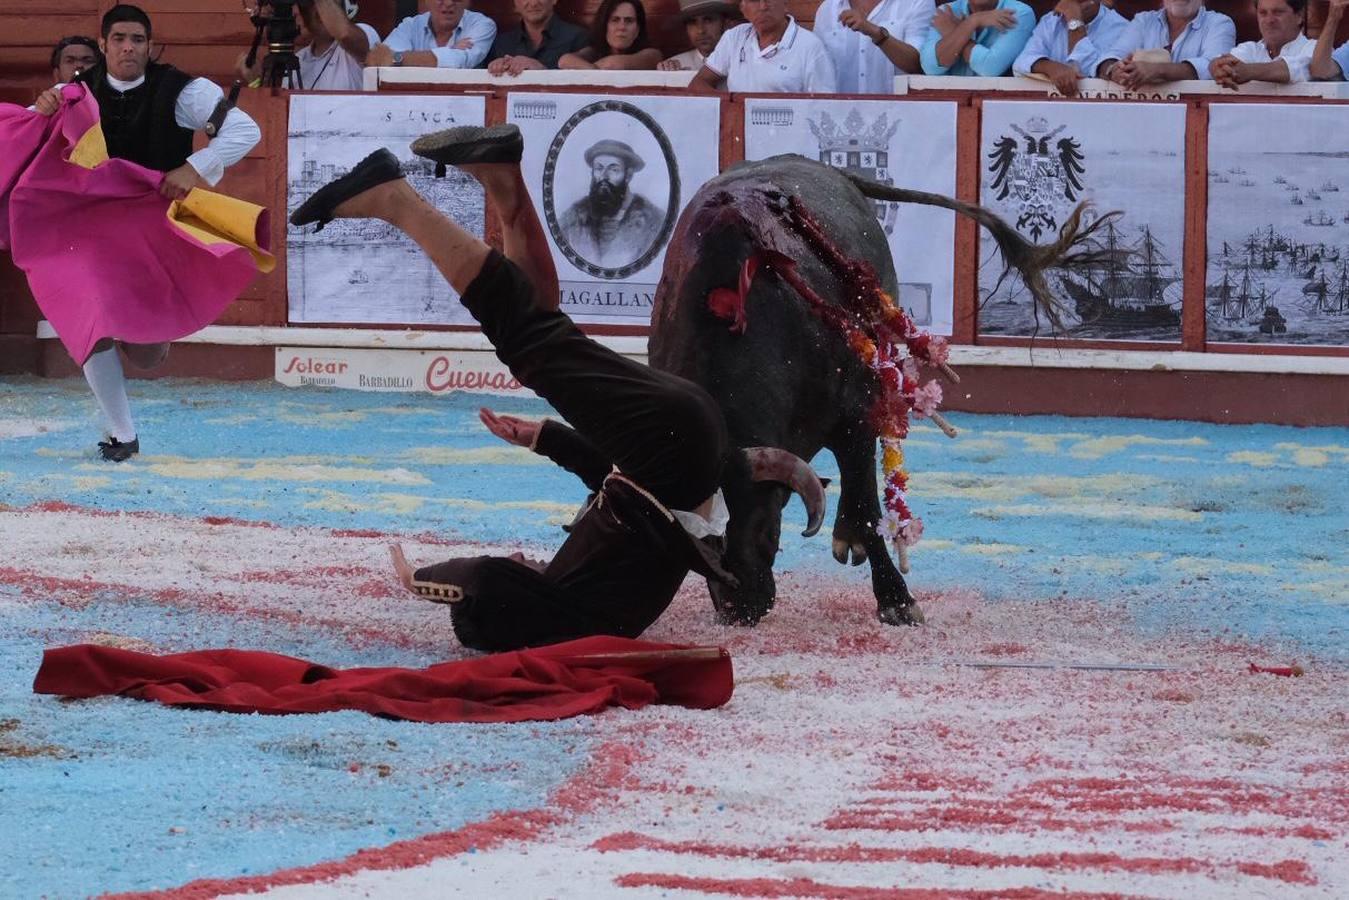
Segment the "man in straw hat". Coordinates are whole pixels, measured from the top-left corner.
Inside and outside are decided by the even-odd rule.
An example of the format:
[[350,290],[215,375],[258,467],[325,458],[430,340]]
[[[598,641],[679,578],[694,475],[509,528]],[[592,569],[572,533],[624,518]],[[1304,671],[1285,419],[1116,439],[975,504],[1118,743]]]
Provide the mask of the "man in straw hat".
[[733,585],[737,580],[721,566],[721,540],[728,518],[720,486],[731,473],[789,484],[805,497],[814,529],[824,521],[824,489],[807,464],[782,449],[731,447],[722,411],[702,387],[644,365],[587,338],[559,308],[558,281],[547,242],[520,170],[522,139],[514,124],[456,128],[418,138],[412,151],[439,164],[455,165],[480,180],[501,223],[502,253],[492,248],[434,209],[405,182],[398,159],[383,148],[316,193],[291,215],[292,224],[322,223],[334,218],[378,218],[408,234],[440,269],[515,378],[549,403],[571,426],[556,420],[530,421],[481,410],[481,420],[496,437],[546,456],[576,474],[595,494],[548,565],[532,565],[518,556],[456,558],[413,570],[396,544],[391,550],[395,570],[406,589],[426,599],[449,604],[453,629],[465,646],[494,652],[598,634],[637,637],[665,611],[689,570]]
[[735,17],[735,9],[730,3],[723,0],[680,0],[680,12],[692,49],[666,59],[657,66],[659,70],[673,70],[698,71],[701,67]]
[[575,253],[595,265],[608,268],[623,266],[636,260],[656,242],[667,212],[630,188],[632,177],[644,167],[646,162],[626,143],[611,139],[601,139],[585,151],[584,158],[590,169],[589,191],[569,207],[558,220],[562,235]]

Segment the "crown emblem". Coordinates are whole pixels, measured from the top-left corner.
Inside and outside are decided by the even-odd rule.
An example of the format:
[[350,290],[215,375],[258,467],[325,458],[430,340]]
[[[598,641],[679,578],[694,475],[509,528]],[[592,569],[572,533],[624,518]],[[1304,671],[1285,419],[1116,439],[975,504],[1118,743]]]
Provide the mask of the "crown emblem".
[[840,124],[828,112],[822,112],[817,120],[808,120],[812,132],[818,140],[820,152],[843,150],[879,152],[888,152],[891,140],[899,126],[899,121],[891,124],[884,112],[869,125],[855,106]]

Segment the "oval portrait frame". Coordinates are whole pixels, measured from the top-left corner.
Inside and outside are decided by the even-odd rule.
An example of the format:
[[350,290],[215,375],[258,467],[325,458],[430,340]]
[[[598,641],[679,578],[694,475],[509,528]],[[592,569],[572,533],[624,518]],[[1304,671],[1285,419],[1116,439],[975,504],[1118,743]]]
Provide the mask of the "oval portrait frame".
[[[668,241],[677,218],[681,185],[675,153],[667,135],[651,116],[633,104],[622,100],[604,100],[588,104],[570,116],[555,136],[548,149],[543,172],[543,203],[547,226],[558,248],[572,265],[593,277],[615,280],[625,278],[643,269],[651,263]],[[578,126],[588,118],[603,112],[616,112],[634,118],[655,138],[666,163],[669,181],[666,215],[656,239],[642,255],[630,263],[620,267],[610,268],[601,267],[580,256],[562,235],[554,199],[557,165],[563,146]]]

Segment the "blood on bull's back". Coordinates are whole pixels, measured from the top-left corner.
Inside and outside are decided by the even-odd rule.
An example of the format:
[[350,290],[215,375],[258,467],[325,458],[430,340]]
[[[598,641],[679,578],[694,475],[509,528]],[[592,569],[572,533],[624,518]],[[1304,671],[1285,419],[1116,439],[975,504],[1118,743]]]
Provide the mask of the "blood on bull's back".
[[814,291],[828,302],[837,303],[840,279],[796,226],[797,210],[804,209],[845,256],[873,265],[884,288],[894,295],[896,278],[886,236],[877,220],[874,204],[837,170],[794,154],[736,165],[701,188],[685,207],[670,243],[654,304],[649,349],[651,365],[687,378],[704,387],[721,404],[733,442],[742,446],[765,444],[782,447],[808,459],[815,454],[839,426],[863,427],[874,379],[848,347],[842,333],[813,314],[806,300],[779,276],[774,268],[789,260]]

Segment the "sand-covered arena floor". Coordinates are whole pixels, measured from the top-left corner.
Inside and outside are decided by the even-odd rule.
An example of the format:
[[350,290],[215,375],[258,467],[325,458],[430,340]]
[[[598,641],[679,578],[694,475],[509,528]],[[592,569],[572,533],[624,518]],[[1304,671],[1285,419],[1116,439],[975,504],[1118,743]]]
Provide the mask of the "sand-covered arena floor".
[[[841,567],[830,557],[828,533],[804,540],[799,502],[787,506],[775,611],[753,630],[716,625],[704,584],[692,577],[648,638],[728,647],[738,676],[732,702],[712,712],[659,707],[527,725],[422,725],[347,713],[280,717],[179,710],[121,698],[68,702],[30,692],[43,648],[90,641],[163,652],[228,646],[288,653],[331,665],[421,665],[460,657],[444,610],[396,590],[384,548],[401,539],[414,563],[496,549],[550,554],[585,491],[566,472],[491,437],[475,418],[478,406],[542,416],[542,403],[467,396],[379,395],[173,380],[134,384],[144,454],[121,466],[96,460],[93,404],[82,382],[11,379],[0,384],[0,897],[118,895],[201,897],[269,891],[275,897],[756,897],[833,898],[1212,897],[1345,898],[1349,882],[1349,430],[952,414],[959,440],[919,426],[908,442],[913,504],[927,522],[909,577],[929,625],[897,630],[876,621],[866,570]],[[1249,664],[1303,667],[1298,678],[1249,672]],[[1072,669],[1061,664],[1162,666],[1159,670]]]

